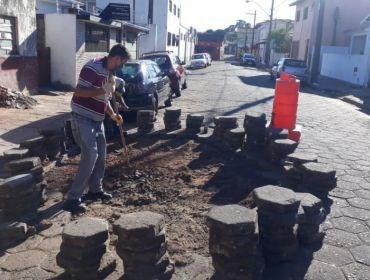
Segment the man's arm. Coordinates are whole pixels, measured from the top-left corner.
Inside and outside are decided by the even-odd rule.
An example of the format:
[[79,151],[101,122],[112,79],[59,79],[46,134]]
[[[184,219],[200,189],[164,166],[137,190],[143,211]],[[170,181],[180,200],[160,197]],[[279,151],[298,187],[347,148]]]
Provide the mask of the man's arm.
[[111,116],[115,114],[115,113],[111,106],[110,102],[107,102],[106,113],[111,117],[113,117]]
[[87,88],[80,85],[77,85],[76,89],[75,90],[74,95],[78,97],[85,98],[97,97],[103,95],[105,95],[105,90],[102,88]]

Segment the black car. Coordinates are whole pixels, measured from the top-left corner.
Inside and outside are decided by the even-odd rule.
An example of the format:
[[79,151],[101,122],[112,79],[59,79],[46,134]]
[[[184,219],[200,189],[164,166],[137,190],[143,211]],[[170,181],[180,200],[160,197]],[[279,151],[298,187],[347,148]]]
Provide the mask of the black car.
[[135,61],[130,61],[123,66],[120,70],[116,71],[116,76],[123,79],[126,83],[123,97],[130,111],[148,110],[153,110],[157,113],[160,105],[171,106],[171,91],[169,78],[163,73],[155,62],[148,60],[139,60]]

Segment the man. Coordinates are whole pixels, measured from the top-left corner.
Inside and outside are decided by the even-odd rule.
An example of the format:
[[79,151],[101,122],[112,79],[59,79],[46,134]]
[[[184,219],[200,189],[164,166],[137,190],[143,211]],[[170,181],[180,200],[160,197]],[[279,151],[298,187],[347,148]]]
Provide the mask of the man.
[[[72,114],[72,125],[75,139],[81,149],[81,159],[75,179],[68,193],[67,199],[62,208],[73,213],[81,213],[86,211],[86,206],[80,202],[86,186],[89,186],[89,192],[83,197],[87,200],[108,200],[112,198],[110,194],[105,192],[102,187],[102,182],[105,170],[106,142],[103,122],[106,113],[114,121],[118,124],[123,124],[123,119],[119,114],[115,114],[109,102],[110,94],[114,94],[116,85],[113,75],[114,72],[120,68],[130,59],[130,55],[123,45],[119,44],[111,48],[108,56],[100,59],[93,59],[86,64],[81,71],[78,83],[71,102]],[[123,105],[127,108],[126,104]]]

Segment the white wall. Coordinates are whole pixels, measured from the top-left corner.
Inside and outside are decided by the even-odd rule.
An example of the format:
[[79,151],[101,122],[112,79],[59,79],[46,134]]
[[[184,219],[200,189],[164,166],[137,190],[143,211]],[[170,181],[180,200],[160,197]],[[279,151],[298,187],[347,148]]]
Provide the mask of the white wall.
[[41,1],[37,1],[36,6],[36,11],[39,15],[40,14],[57,13],[57,8],[56,3],[49,3]]
[[[364,55],[346,55],[330,53],[324,53],[323,56],[323,61],[321,71],[321,75],[332,78],[345,81],[353,84],[362,85],[366,85],[368,80],[367,70],[368,68],[368,58]],[[355,67],[357,67],[357,72],[355,72]]]
[[76,16],[73,14],[45,14],[45,28],[46,46],[51,48],[51,82],[60,82],[70,86],[75,87],[76,83],[76,56],[75,52],[76,48]]

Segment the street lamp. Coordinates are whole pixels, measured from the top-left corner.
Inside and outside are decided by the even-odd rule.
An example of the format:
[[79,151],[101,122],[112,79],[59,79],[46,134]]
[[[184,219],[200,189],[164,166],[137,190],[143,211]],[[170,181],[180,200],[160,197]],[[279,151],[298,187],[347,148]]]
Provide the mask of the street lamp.
[[265,62],[268,66],[270,62],[270,48],[271,48],[270,44],[271,38],[272,26],[274,7],[274,1],[276,0],[272,0],[271,11],[271,13],[266,12],[262,6],[257,2],[253,0],[246,0],[246,3],[255,3],[258,7],[259,5],[260,9],[268,15],[270,19],[269,30],[267,41],[265,56]]

